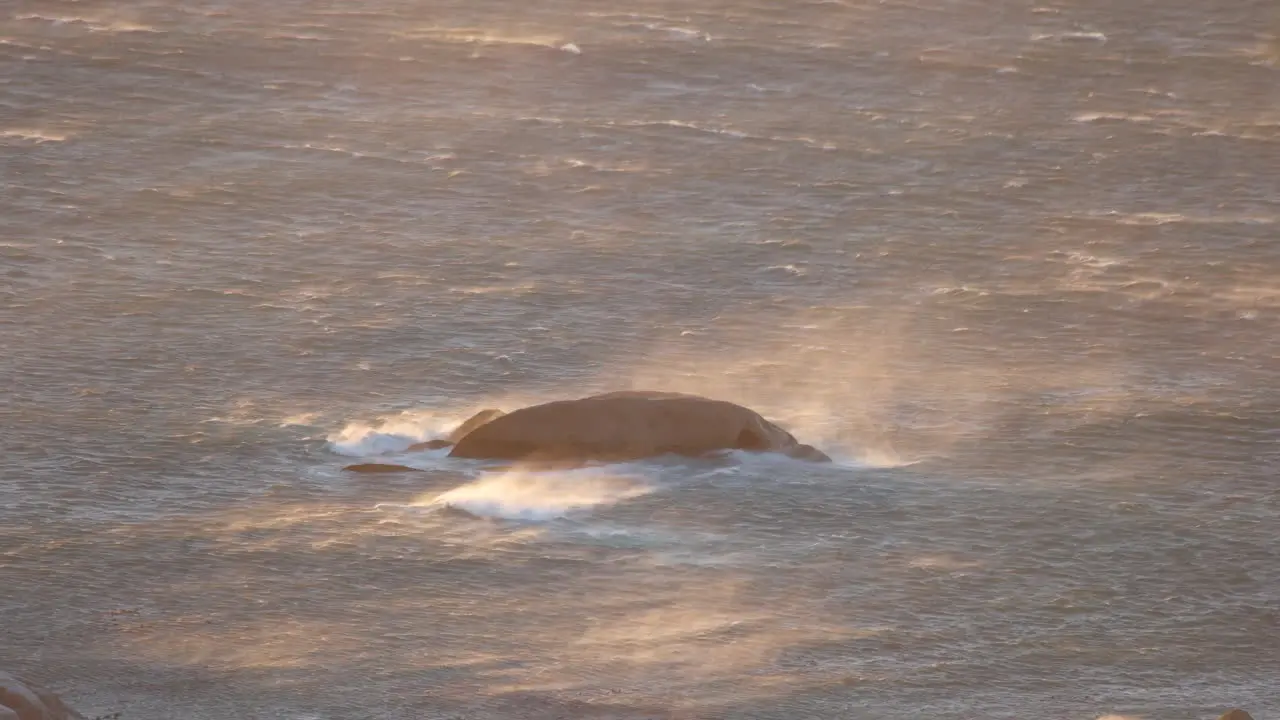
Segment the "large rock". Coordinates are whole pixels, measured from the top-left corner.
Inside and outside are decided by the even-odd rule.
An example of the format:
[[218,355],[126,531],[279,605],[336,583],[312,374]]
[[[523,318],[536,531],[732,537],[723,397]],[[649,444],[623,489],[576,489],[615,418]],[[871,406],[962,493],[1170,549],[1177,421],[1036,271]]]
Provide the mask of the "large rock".
[[728,402],[689,395],[654,392],[617,392],[574,400],[558,401],[528,407],[485,421],[461,437],[450,453],[450,457],[551,462],[622,461],[668,454],[695,456],[726,449],[782,453],[805,460],[830,461],[829,457],[809,445],[801,444],[789,433],[748,408]]
[[1228,711],[1219,717],[1219,720],[1253,720],[1252,716],[1247,712],[1241,709],[1236,708]]
[[69,720],[83,718],[80,714],[68,708],[56,694],[18,675],[0,671],[0,720]]

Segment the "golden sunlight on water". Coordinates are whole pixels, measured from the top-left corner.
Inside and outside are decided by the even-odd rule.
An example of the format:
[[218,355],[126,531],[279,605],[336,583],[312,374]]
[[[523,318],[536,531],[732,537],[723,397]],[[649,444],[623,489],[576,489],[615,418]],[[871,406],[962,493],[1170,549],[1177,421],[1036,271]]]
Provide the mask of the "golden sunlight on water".
[[[0,370],[5,463],[0,472],[0,670],[50,686],[86,715],[126,720],[568,718],[779,720],[876,717],[1200,720],[1238,704],[1262,720],[1280,713],[1277,450],[1280,314],[1280,108],[1274,2],[975,2],[637,3],[303,2],[15,1],[1,8],[0,151]],[[836,459],[822,464],[739,450],[714,458],[659,458],[570,470],[509,469],[410,446],[443,437],[474,412],[627,389],[687,392],[744,404]],[[343,472],[373,462],[415,472]]]

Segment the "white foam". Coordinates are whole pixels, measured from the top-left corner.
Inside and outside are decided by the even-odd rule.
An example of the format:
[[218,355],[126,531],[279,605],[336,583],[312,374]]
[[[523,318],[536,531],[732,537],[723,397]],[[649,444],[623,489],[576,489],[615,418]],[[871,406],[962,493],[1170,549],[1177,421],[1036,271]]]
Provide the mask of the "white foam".
[[357,457],[403,452],[412,444],[445,435],[449,429],[456,426],[463,418],[426,411],[408,411],[367,422],[361,421],[350,423],[327,437],[330,450],[341,455]]
[[1079,113],[1073,116],[1072,121],[1080,123],[1115,122],[1149,123],[1153,120],[1152,116],[1140,114],[1132,114],[1121,112],[1116,112],[1101,111],[1097,112],[1089,112]]
[[916,569],[948,572],[976,568],[982,565],[976,561],[963,559],[947,554],[925,554],[913,558],[906,562],[908,566]]
[[664,25],[657,23],[646,23],[645,27],[650,30],[665,33],[670,37],[674,39],[686,41],[698,41],[709,42],[713,39],[710,34],[697,28],[678,26]]
[[660,121],[632,121],[623,124],[629,126],[638,127],[664,126],[692,130],[705,133],[721,135],[739,139],[752,137],[748,133],[723,127],[718,127],[676,120],[664,120]]
[[1177,213],[1143,212],[1120,217],[1117,221],[1121,224],[1130,225],[1160,225],[1183,222],[1188,219],[1184,214]]
[[561,472],[527,472],[515,471],[489,475],[436,496],[420,499],[415,505],[452,507],[478,516],[514,520],[543,521],[563,517],[570,513],[612,504],[649,493],[653,489],[643,478],[621,474],[605,469],[591,468]]
[[1101,32],[1093,31],[1068,31],[1070,32],[1050,33],[1040,33],[1032,35],[1032,40],[1037,42],[1044,41],[1070,42],[1071,41],[1091,41],[1105,44],[1108,40],[1107,35]]
[[1104,269],[1121,263],[1122,261],[1115,258],[1101,257],[1079,252],[1070,252],[1067,257],[1067,262],[1070,264],[1084,266],[1095,269]]
[[319,413],[313,412],[303,412],[283,417],[278,423],[280,427],[301,426],[310,426],[320,417]]
[[46,22],[56,25],[64,25],[81,26],[93,32],[124,33],[140,32],[151,33],[162,32],[157,28],[121,18],[80,16],[72,15],[44,15],[32,13],[14,17],[20,21],[39,21]]
[[481,28],[456,28],[433,26],[435,27],[413,28],[398,34],[402,37],[412,38],[425,37],[439,42],[460,44],[483,45],[529,46],[549,48],[571,53],[581,52],[573,42],[567,42],[555,35],[545,34],[511,34],[491,31]]
[[1266,225],[1275,223],[1275,218],[1267,216],[1234,215],[1190,216],[1179,213],[1144,212],[1127,215],[1122,215],[1117,218],[1118,223],[1128,225],[1161,225],[1173,223],[1210,224],[1237,224]]
[[69,135],[63,132],[56,131],[37,128],[10,128],[0,130],[0,137],[13,138],[39,143],[52,142],[62,142],[68,139]]

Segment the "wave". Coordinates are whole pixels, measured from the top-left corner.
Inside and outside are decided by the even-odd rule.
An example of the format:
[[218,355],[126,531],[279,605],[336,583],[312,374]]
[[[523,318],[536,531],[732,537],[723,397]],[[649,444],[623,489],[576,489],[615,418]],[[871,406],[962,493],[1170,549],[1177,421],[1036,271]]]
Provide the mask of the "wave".
[[414,504],[457,509],[475,516],[509,520],[544,521],[562,517],[575,512],[610,505],[647,494],[653,489],[645,478],[616,472],[612,469],[589,468],[580,470],[549,472],[514,471],[488,475],[474,481]]
[[466,418],[467,414],[440,413],[428,410],[424,411],[406,411],[390,416],[367,421],[353,421],[327,437],[328,446],[331,451],[343,456],[360,457],[404,452],[414,443],[441,437]]
[[1084,123],[1119,122],[1148,123],[1153,122],[1153,116],[1144,114],[1133,114],[1116,111],[1096,111],[1079,113],[1072,117],[1073,122]]
[[55,142],[64,142],[71,136],[63,132],[36,128],[11,128],[0,130],[0,138],[11,138],[38,143]]
[[953,572],[978,568],[983,565],[980,561],[961,558],[950,554],[938,553],[936,554],[923,554],[910,558],[906,563],[908,567],[919,570],[943,572]]
[[23,15],[16,16],[14,20],[25,21],[41,21],[56,25],[64,25],[81,26],[92,32],[125,33],[159,33],[164,31],[152,26],[122,19],[95,17],[84,17],[72,15],[60,16],[50,16],[31,13]]
[[1108,40],[1108,36],[1102,32],[1094,31],[1068,31],[1064,32],[1040,33],[1034,34],[1031,38],[1033,42],[1053,41],[1054,42],[1078,42],[1082,41],[1091,42],[1095,42],[1105,44]]
[[[1169,110],[1154,109],[1147,112],[1128,112],[1120,110],[1101,109],[1075,113],[1071,118],[1072,122],[1083,124],[1098,124],[1103,125],[1127,123],[1147,128],[1151,132],[1166,135],[1188,135],[1192,137],[1219,137],[1242,140],[1272,142],[1277,140],[1276,130],[1277,122],[1273,117],[1267,115],[1243,116],[1237,113],[1229,117],[1220,114],[1191,112],[1183,109]],[[1155,94],[1159,92],[1147,90],[1147,94]]]
[[1274,224],[1276,220],[1273,216],[1257,215],[1188,215],[1180,213],[1156,212],[1141,212],[1132,214],[1111,213],[1118,224],[1143,226],[1182,223],[1205,225],[1233,224],[1256,225],[1267,225]]
[[645,23],[644,26],[647,30],[663,33],[672,39],[684,41],[694,41],[711,42],[712,36],[707,32],[698,28],[673,25],[666,25],[659,23]]
[[480,28],[458,28],[428,27],[415,29],[395,34],[406,39],[425,39],[441,43],[470,45],[543,47],[576,55],[582,54],[581,47],[554,34],[513,34],[494,32]]

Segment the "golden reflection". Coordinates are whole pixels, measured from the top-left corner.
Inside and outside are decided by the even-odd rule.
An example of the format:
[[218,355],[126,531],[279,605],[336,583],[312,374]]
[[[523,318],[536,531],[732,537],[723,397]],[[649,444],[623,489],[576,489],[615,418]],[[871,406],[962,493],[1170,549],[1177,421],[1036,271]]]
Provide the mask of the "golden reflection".
[[[788,654],[850,636],[851,628],[824,622],[821,601],[801,591],[765,600],[755,595],[747,578],[732,570],[698,571],[696,576],[636,559],[613,562],[608,583],[575,574],[551,582],[535,569],[547,536],[539,529],[511,530],[405,503],[392,512],[331,504],[259,505],[202,517],[119,530],[135,541],[194,543],[206,548],[211,564],[197,574],[178,567],[166,592],[149,595],[145,607],[126,615],[104,639],[114,657],[132,661],[231,670],[314,670],[392,668],[397,672],[448,672],[453,680],[445,693],[460,697],[534,691],[607,692],[613,700],[707,703],[773,693],[827,677],[819,668],[792,675],[778,664]],[[524,576],[530,584],[490,582],[489,568],[518,566],[533,563]],[[406,584],[377,571],[362,580],[360,568],[395,563],[421,576]],[[830,681],[847,680],[847,668]]]

